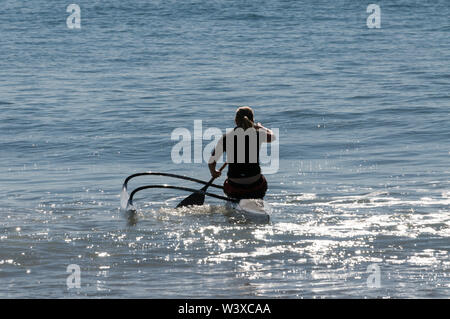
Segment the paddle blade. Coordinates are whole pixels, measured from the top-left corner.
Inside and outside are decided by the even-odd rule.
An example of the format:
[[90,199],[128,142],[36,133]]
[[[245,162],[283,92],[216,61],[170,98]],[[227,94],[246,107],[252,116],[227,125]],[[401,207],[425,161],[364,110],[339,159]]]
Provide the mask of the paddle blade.
[[[213,182],[217,177],[212,177],[208,183],[200,190],[192,194],[177,205],[176,208],[181,207],[193,205],[203,205],[205,200],[205,193],[208,188]],[[221,172],[225,167],[228,164],[225,162],[222,166],[219,171]]]
[[203,205],[205,200],[205,194],[201,191],[200,191],[192,194],[179,203],[176,207],[176,208],[188,206],[193,205]]

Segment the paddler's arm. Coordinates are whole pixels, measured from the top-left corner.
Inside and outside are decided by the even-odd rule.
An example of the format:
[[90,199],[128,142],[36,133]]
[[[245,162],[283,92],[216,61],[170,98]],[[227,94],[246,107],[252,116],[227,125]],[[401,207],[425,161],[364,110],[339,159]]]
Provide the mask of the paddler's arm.
[[258,123],[254,125],[254,127],[256,130],[260,130],[265,132],[267,138],[266,141],[268,143],[270,143],[276,139],[275,135],[274,135],[273,131],[265,127],[260,123]]
[[211,156],[208,162],[208,166],[210,171],[211,176],[215,178],[221,176],[221,171],[216,170],[216,164],[219,158],[222,156],[223,152],[223,135],[222,137],[217,144],[215,148],[212,152]]
[[217,170],[216,169],[216,163],[215,161],[213,162],[208,164],[209,169],[212,177],[216,178],[220,176],[221,176],[221,172]]

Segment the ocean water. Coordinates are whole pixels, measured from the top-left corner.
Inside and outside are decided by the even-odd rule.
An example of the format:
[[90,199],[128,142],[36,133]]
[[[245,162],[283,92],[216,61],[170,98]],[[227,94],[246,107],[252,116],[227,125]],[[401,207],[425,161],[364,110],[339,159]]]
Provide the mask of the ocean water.
[[[0,298],[254,298],[450,298],[450,7],[448,1],[376,1],[381,9],[381,28],[367,28],[367,2],[276,0],[267,1],[221,0],[109,1],[75,0],[81,9],[81,29],[69,29],[66,24],[68,1],[2,1],[0,12],[0,272]],[[119,209],[122,181],[132,173],[153,170],[210,179],[206,163],[174,163],[170,153],[176,143],[170,136],[177,127],[193,130],[195,120],[202,120],[203,129],[232,127],[235,108],[240,105],[251,105],[258,121],[270,128],[279,128],[279,170],[266,176],[270,185],[266,200],[271,207],[270,224],[232,223],[225,215],[222,201],[208,198],[205,206],[178,210],[172,208],[189,193],[149,189],[136,195],[137,215],[132,218]],[[130,188],[155,183],[200,187],[196,184],[155,177],[141,177],[131,180]],[[80,288],[69,288],[67,266],[74,264],[80,267]]]

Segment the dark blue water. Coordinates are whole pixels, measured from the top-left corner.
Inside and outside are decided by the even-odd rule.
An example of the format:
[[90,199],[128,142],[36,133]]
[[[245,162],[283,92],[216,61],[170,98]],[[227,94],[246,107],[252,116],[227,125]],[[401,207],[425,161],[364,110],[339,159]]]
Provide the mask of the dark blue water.
[[[368,3],[349,1],[77,1],[81,9],[81,29],[69,29],[66,24],[68,1],[15,1],[2,1],[0,17],[0,296],[5,298],[28,297],[72,298],[77,297],[258,297],[309,298],[336,297],[449,298],[450,200],[450,26],[448,1],[380,1],[381,29],[369,29],[366,24]],[[156,190],[142,192],[137,199],[138,214],[132,222],[119,209],[119,195],[124,178],[132,173],[149,170],[177,173],[209,180],[207,163],[173,163],[171,133],[182,126],[193,132],[194,120],[202,120],[203,128],[232,128],[235,109],[240,105],[250,105],[255,109],[256,120],[279,131],[279,168],[276,174],[266,174],[270,186],[266,200],[272,208],[270,225],[229,223],[220,200],[208,199],[204,208],[177,210],[172,209],[187,193]],[[66,266],[77,263],[81,270],[81,288],[68,289]],[[375,289],[367,284],[369,265],[379,266],[381,282]],[[149,183],[179,183],[162,178],[143,178],[132,182],[130,188]]]

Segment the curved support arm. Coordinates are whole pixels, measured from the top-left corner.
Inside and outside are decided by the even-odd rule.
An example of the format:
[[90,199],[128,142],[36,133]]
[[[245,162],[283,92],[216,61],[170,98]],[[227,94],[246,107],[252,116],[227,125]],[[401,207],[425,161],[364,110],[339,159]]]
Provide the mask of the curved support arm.
[[[133,203],[133,198],[136,193],[142,190],[153,188],[159,188],[174,189],[187,191],[192,192],[197,192],[200,190],[184,187],[167,185],[165,184],[163,185],[148,185],[139,187],[133,190],[130,195],[128,201],[128,205],[132,205]],[[237,203],[240,201],[238,200],[222,196],[207,192],[204,193],[204,194],[211,197],[219,199]]]
[[[136,173],[131,175],[126,178],[123,184],[123,188],[127,189],[127,185],[129,181],[133,178],[140,176],[151,175],[162,176],[176,178],[190,181],[199,183],[205,185],[209,184],[208,183],[208,182],[194,178],[186,176],[168,173],[147,171],[149,172]],[[214,184],[211,184],[210,187],[214,187],[216,188],[223,189],[223,186]]]

